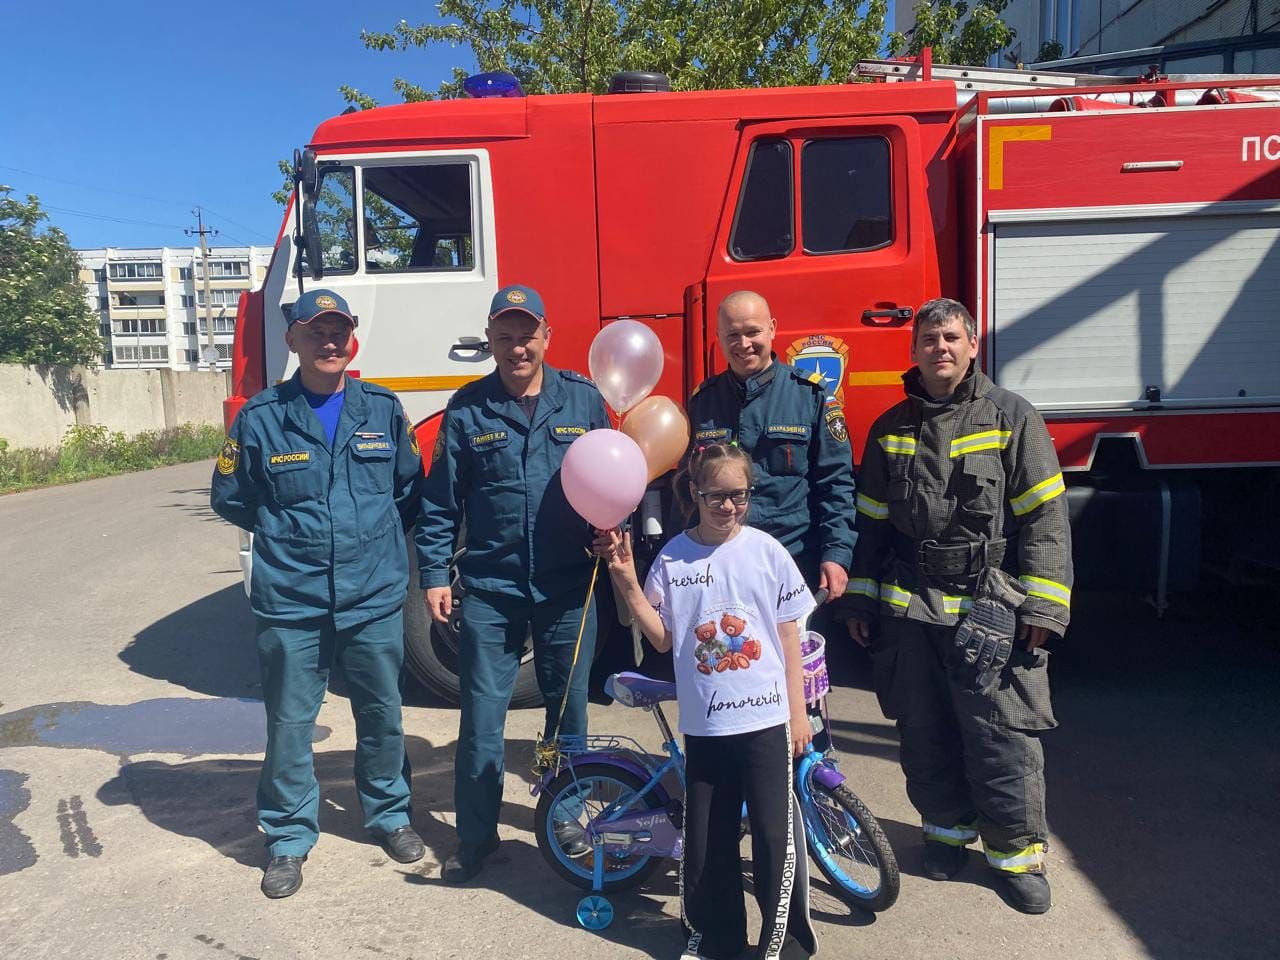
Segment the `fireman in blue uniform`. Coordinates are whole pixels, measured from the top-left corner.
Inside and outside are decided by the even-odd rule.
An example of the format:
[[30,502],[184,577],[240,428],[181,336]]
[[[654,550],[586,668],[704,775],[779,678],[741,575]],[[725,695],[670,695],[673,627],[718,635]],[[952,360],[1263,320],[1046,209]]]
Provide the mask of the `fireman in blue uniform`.
[[399,686],[403,654],[402,610],[408,576],[405,531],[417,518],[423,474],[417,442],[398,399],[388,390],[344,375],[351,358],[355,321],[344,299],[329,290],[312,290],[294,303],[286,337],[300,364],[294,377],[251,398],[234,421],[212,477],[211,505],[221,517],[254,534],[250,602],[254,614],[268,735],[257,799],[259,822],[272,858],[261,882],[265,896],[286,898],[302,886],[302,863],[318,838],[319,789],[312,764],[312,734],[332,666],[343,670],[358,731],[354,774],[366,827],[396,861],[413,863],[426,849],[411,825],[410,770],[404,747]]
[[704,381],[694,392],[688,404],[693,446],[718,441],[736,442],[751,454],[756,485],[747,521],[780,541],[789,551],[812,587],[829,590],[829,602],[839,599],[846,587],[854,543],[855,490],[847,428],[842,407],[820,377],[777,361],[771,348],[777,325],[764,298],[752,291],[738,291],[727,296],[718,307],[717,338],[729,369]]
[[[418,557],[426,603],[435,620],[447,623],[453,604],[449,567],[463,520],[466,526],[458,574],[463,588],[459,665],[461,716],[455,767],[455,803],[459,847],[441,869],[444,881],[457,884],[472,878],[499,844],[496,830],[502,794],[505,719],[526,638],[532,634],[537,678],[546,704],[545,736],[585,734],[587,685],[596,632],[594,603],[586,602],[587,616],[576,667],[572,667],[593,563],[591,529],[567,503],[560,481],[560,466],[572,441],[591,430],[610,426],[604,401],[592,381],[573,371],[555,369],[542,363],[551,332],[540,295],[528,286],[510,286],[499,291],[492,301],[486,334],[498,369],[455,393],[448,406],[433,453],[417,536]],[[577,825],[566,822],[557,836],[572,854],[589,851]]]

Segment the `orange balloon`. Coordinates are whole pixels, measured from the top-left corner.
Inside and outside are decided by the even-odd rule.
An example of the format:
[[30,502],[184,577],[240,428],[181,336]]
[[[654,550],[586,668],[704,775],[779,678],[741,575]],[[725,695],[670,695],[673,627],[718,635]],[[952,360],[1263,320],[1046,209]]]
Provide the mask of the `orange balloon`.
[[650,396],[633,407],[622,422],[621,431],[637,443],[644,455],[648,469],[648,481],[651,482],[679,464],[689,445],[690,429],[688,418],[680,406],[665,396]]

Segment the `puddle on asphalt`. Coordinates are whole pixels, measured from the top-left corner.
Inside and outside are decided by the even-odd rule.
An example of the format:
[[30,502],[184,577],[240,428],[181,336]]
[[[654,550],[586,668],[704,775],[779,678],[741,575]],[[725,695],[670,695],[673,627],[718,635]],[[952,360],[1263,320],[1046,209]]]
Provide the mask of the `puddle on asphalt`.
[[13,822],[17,815],[26,810],[30,803],[30,793],[23,785],[29,776],[17,771],[0,769],[0,876],[25,869],[36,862],[37,856],[33,845],[28,837],[19,830]]
[[[35,746],[101,750],[119,756],[153,753],[167,753],[194,756],[206,754],[251,754],[264,752],[266,742],[265,715],[261,700],[224,698],[209,699],[163,698],[122,705],[103,705],[85,701],[42,704],[0,715],[0,748]],[[318,742],[329,738],[330,729],[317,723],[312,741]]]

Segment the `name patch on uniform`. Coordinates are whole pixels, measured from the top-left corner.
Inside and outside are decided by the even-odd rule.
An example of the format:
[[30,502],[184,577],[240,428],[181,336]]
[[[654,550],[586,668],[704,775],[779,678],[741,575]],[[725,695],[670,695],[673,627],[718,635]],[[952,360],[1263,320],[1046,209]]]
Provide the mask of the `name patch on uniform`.
[[783,424],[779,425],[767,425],[766,432],[770,437],[779,436],[792,436],[804,438],[808,436],[808,427],[805,425]]
[[552,427],[553,435],[557,437],[575,436],[581,436],[588,432],[586,426],[566,425],[557,425]]
[[223,475],[231,475],[235,470],[238,463],[239,448],[237,443],[229,437],[227,437],[220,451],[217,463],[218,472]]
[[269,465],[274,466],[293,463],[305,463],[310,461],[311,457],[310,451],[297,451],[269,455]]
[[390,442],[385,440],[368,440],[364,441],[357,441],[355,444],[355,449],[361,452],[365,452],[391,450],[392,446]]
[[486,433],[469,437],[469,442],[472,449],[481,449],[501,442],[505,442],[508,438],[508,432],[504,430],[487,432]]
[[695,440],[700,441],[713,441],[726,439],[729,435],[728,428],[700,429],[695,434]]

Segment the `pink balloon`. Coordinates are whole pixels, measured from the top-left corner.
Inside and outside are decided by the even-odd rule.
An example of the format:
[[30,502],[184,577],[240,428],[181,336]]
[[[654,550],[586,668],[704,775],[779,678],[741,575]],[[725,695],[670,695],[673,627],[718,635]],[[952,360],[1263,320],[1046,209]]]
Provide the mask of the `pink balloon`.
[[638,321],[625,319],[607,323],[594,338],[590,348],[588,362],[591,375],[602,395],[611,408],[619,414],[626,412],[648,396],[660,379],[664,363],[662,344],[653,330]]
[[571,445],[562,463],[561,474],[562,485],[568,502],[586,520],[599,529],[611,529],[617,526],[635,510],[643,497],[647,483],[648,468],[642,450],[630,437],[611,429],[596,429],[578,437]]

